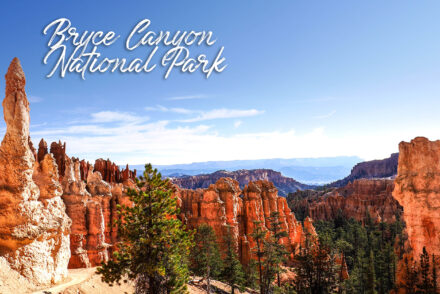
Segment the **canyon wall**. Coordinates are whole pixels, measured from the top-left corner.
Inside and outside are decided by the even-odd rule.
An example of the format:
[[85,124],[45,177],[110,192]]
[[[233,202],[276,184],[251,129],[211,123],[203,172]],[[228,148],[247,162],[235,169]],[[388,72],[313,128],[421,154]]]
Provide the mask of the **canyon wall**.
[[46,154],[40,157],[40,161],[35,160],[37,155],[31,143],[29,135],[29,104],[25,91],[25,77],[19,61],[16,57],[10,65],[6,77],[6,96],[2,103],[5,121],[7,126],[6,133],[0,147],[0,258],[6,259],[11,268],[15,270],[34,284],[47,284],[57,282],[67,276],[67,264],[70,258],[69,237],[71,221],[65,212],[65,206],[61,198],[62,192],[58,177],[58,168],[52,155]]
[[350,175],[338,181],[329,184],[330,187],[342,187],[355,180],[364,178],[368,179],[381,178],[392,178],[396,176],[397,172],[398,159],[399,155],[398,153],[393,153],[390,157],[380,160],[375,160],[362,162],[355,165],[352,170]]
[[341,215],[347,218],[353,218],[363,223],[368,215],[376,221],[393,222],[402,214],[402,208],[392,195],[394,185],[393,180],[379,179],[360,179],[349,183],[345,186],[337,189],[331,189],[325,192],[321,191],[311,191],[304,198],[298,197],[295,198],[295,194],[289,196],[288,200],[292,209],[303,212],[303,214],[310,217],[314,220],[332,220]]
[[[424,246],[429,253],[440,257],[440,141],[431,141],[422,137],[418,137],[409,142],[402,142],[398,145],[400,151],[397,176],[395,180],[395,188],[392,194],[403,207],[403,218],[406,223],[406,229],[408,236],[408,244],[411,249],[410,255],[418,260]],[[440,266],[438,262],[436,266]]]
[[[117,232],[112,223],[118,218],[115,207],[119,204],[129,204],[128,198],[124,192],[124,187],[134,187],[133,179],[136,173],[127,169],[120,171],[117,165],[108,160],[98,159],[94,165],[74,157],[70,158],[66,155],[66,143],[52,142],[50,152],[54,156],[59,167],[63,167],[60,171],[60,181],[62,188],[62,199],[66,206],[67,215],[72,219],[70,241],[71,257],[69,263],[69,268],[79,268],[96,266],[108,260],[112,251],[112,246],[117,240]],[[37,154],[38,158],[49,152],[45,141],[41,139]],[[108,181],[104,181],[102,174]]]
[[278,189],[278,194],[282,196],[286,196],[290,193],[295,191],[313,188],[313,186],[303,184],[291,178],[283,176],[281,173],[270,169],[255,169],[253,170],[239,170],[231,172],[229,171],[219,171],[209,174],[204,174],[193,176],[186,176],[171,178],[172,182],[182,188],[187,189],[207,188],[211,185],[216,183],[219,179],[227,177],[238,181],[240,188],[245,188],[243,187],[252,181],[263,180],[273,182],[275,187]]
[[[219,241],[221,244],[229,229],[233,235],[241,262],[246,265],[250,260],[252,254],[251,250],[255,245],[251,235],[255,227],[254,221],[260,221],[262,226],[268,229],[270,225],[268,218],[272,212],[278,212],[282,227],[289,235],[281,240],[290,253],[294,253],[305,236],[303,226],[296,220],[294,215],[288,207],[286,199],[278,196],[277,190],[271,182],[261,180],[249,183],[241,191],[238,181],[230,178],[220,178],[217,182],[204,189],[190,190],[177,188],[176,195],[179,199],[179,204],[182,208],[180,217],[189,228],[193,229],[205,223],[213,227]],[[306,219],[304,226],[311,234],[316,234],[310,220]]]

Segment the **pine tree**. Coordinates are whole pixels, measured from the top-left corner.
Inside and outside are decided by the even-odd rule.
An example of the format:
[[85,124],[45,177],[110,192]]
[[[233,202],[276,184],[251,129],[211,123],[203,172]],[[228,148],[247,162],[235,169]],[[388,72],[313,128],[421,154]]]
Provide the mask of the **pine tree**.
[[420,256],[420,281],[418,285],[418,287],[422,293],[430,293],[431,288],[432,289],[430,273],[430,260],[429,255],[425,247],[423,247],[422,253]]
[[245,280],[244,285],[252,289],[256,289],[258,285],[257,284],[258,279],[257,262],[253,259],[251,259],[248,264],[244,266],[244,274]]
[[271,213],[271,214],[268,220],[270,224],[270,233],[271,231],[270,245],[273,246],[274,251],[274,258],[272,261],[272,270],[276,276],[277,282],[278,287],[281,287],[280,275],[283,271],[281,266],[287,259],[288,252],[285,247],[281,242],[282,239],[288,236],[287,232],[282,228],[282,224],[279,219],[279,212],[275,211]]
[[413,294],[417,293],[417,288],[416,286],[418,282],[418,275],[416,262],[412,259],[408,259],[408,257],[404,257],[404,273],[405,275],[403,280],[403,284],[400,284],[399,287],[405,289],[405,292],[409,294]]
[[207,283],[207,293],[209,294],[211,289],[210,279],[218,277],[222,269],[222,262],[216,236],[214,231],[211,226],[205,224],[201,224],[197,229],[195,236],[195,245],[191,252],[191,268],[192,272],[203,277]]
[[231,294],[234,294],[237,285],[241,291],[245,282],[243,269],[236,252],[235,243],[234,237],[229,226],[227,228],[227,232],[225,240],[225,250],[224,255],[225,257],[223,261],[224,265],[223,271],[221,275],[222,279],[223,280],[228,283],[231,288]]
[[264,240],[266,235],[266,231],[262,229],[261,223],[263,222],[259,221],[254,221],[254,229],[251,235],[251,236],[256,244],[255,248],[253,248],[253,253],[256,255],[257,259],[257,263],[259,279],[260,294],[266,294],[265,284],[263,278],[263,264],[265,252],[264,251]]
[[308,233],[306,233],[306,238],[300,248],[299,253],[295,256],[296,268],[295,266],[296,279],[296,283],[295,287],[298,293],[303,294],[307,294],[334,293],[339,285],[338,280],[338,267],[336,266],[335,257],[328,245],[317,242],[316,238]]
[[[339,283],[343,284],[342,283],[344,278],[343,275],[346,262],[346,252],[350,251],[353,248],[351,244],[346,241],[342,239],[338,239],[335,243],[335,247],[340,255],[341,257],[341,264],[339,272]],[[339,292],[342,293],[342,287],[341,287]]]
[[167,179],[162,179],[160,174],[147,163],[143,176],[136,180],[137,189],[129,189],[127,193],[132,203],[132,206],[118,205],[117,210],[120,217],[116,222],[119,240],[112,259],[98,268],[97,272],[102,275],[102,280],[111,285],[115,283],[120,284],[122,278],[135,281],[135,293],[158,294],[183,293],[187,292],[186,285],[189,277],[188,264],[189,251],[192,245],[192,235],[186,231],[180,220],[176,218],[178,211],[176,200],[172,195],[172,187]]
[[367,293],[372,294],[373,294],[377,293],[375,289],[376,285],[376,279],[374,263],[374,257],[373,252],[371,249],[368,261],[367,278],[367,282],[366,287]]

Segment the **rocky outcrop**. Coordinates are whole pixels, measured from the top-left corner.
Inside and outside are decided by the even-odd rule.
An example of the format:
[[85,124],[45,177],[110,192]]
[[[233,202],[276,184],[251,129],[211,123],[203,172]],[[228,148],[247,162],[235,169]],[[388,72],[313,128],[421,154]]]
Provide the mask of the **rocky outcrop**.
[[61,198],[62,191],[58,181],[58,167],[51,154],[37,155],[30,142],[29,133],[29,104],[25,92],[25,77],[19,61],[16,57],[12,62],[6,75],[6,96],[2,103],[5,121],[7,126],[6,133],[0,148],[0,258],[6,259],[12,269],[18,272],[34,284],[47,284],[60,281],[67,275],[67,264],[70,258],[69,241],[70,220],[65,212],[65,206]]
[[[117,233],[113,223],[118,217],[115,209],[118,204],[129,204],[128,198],[124,192],[124,186],[134,187],[134,182],[129,177],[121,183],[109,182],[104,181],[101,174],[103,168],[102,161],[98,160],[94,167],[90,163],[73,157],[69,158],[66,154],[66,143],[55,142],[51,143],[51,153],[65,168],[60,179],[62,190],[62,198],[66,206],[66,211],[72,222],[70,241],[70,247],[72,256],[69,262],[69,268],[79,268],[97,266],[102,262],[108,260],[112,250],[112,246],[117,240]],[[116,171],[119,175],[119,170],[115,168],[112,173],[103,173],[110,179],[121,182],[124,178],[114,177]],[[42,140],[39,145],[38,156],[47,153],[46,143]],[[115,166],[112,162],[109,166]],[[130,172],[133,177],[134,172]]]
[[96,159],[94,167],[95,171],[100,172],[104,181],[111,183],[121,183],[129,179],[134,180],[136,177],[136,170],[130,172],[128,164],[124,170],[120,171],[119,166],[112,162],[108,158],[107,160],[101,159]]
[[341,180],[332,183],[327,186],[334,187],[342,187],[355,180],[364,178],[368,179],[379,178],[392,178],[396,176],[397,172],[398,159],[399,155],[398,153],[393,153],[390,157],[385,159],[368,161],[359,163],[354,166],[349,176]]
[[171,178],[172,182],[182,188],[189,189],[207,188],[211,185],[215,183],[221,178],[227,177],[238,181],[240,188],[244,188],[249,182],[254,181],[263,180],[272,182],[278,190],[279,195],[286,196],[290,193],[298,190],[311,189],[313,186],[300,183],[293,179],[282,175],[281,173],[270,169],[256,169],[254,170],[239,170],[231,172],[227,171],[219,171],[209,174],[204,174],[193,176],[187,176]]
[[347,218],[353,218],[363,223],[368,215],[377,222],[394,222],[402,213],[402,208],[392,195],[394,185],[393,180],[379,179],[361,179],[350,183],[343,187],[335,189],[331,189],[324,192],[319,191],[311,192],[305,197],[301,199],[297,193],[289,196],[289,204],[294,211],[302,212],[305,216],[309,216],[314,220],[332,220],[341,215]]
[[[259,221],[261,226],[268,229],[270,224],[268,219],[272,212],[278,212],[280,221],[284,230],[289,234],[282,241],[289,252],[294,253],[304,237],[302,225],[296,221],[295,217],[287,205],[286,199],[278,196],[276,187],[269,181],[261,181],[250,182],[241,191],[238,181],[230,178],[220,178],[217,182],[204,189],[191,190],[183,189],[177,189],[176,193],[181,207],[181,218],[189,228],[196,228],[201,224],[209,224],[214,230],[221,245],[228,230],[233,234],[242,264],[247,264],[252,257],[252,249],[255,245],[251,235],[255,227],[254,221]],[[315,235],[312,223],[305,226]]]
[[425,246],[429,254],[440,256],[440,141],[431,141],[422,137],[418,137],[409,142],[400,142],[399,147],[400,153],[398,167],[398,173],[395,182],[395,188],[392,194],[403,207],[403,218],[406,223],[406,229],[408,237],[408,244],[411,249],[411,254],[417,261]]

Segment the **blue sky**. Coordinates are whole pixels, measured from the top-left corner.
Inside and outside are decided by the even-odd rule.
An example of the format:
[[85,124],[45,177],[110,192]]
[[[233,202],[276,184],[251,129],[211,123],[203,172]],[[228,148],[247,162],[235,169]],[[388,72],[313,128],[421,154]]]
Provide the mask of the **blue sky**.
[[[31,104],[31,137],[37,143],[42,136],[49,141],[60,139],[66,141],[69,155],[93,160],[100,157],[110,158],[119,163],[141,164],[147,162],[166,164],[213,160],[309,157],[356,155],[366,159],[383,158],[396,151],[399,142],[421,135],[438,140],[440,120],[440,20],[438,16],[440,2],[436,1],[288,1],[164,1],[160,4],[156,1],[77,1],[12,1],[3,4],[0,13],[0,67],[5,73],[12,57],[19,56],[27,78],[26,88]],[[43,63],[49,37],[41,33],[46,25],[60,17],[68,18],[79,31],[90,30],[115,31],[122,39],[103,52],[110,57],[145,57],[142,48],[130,53],[123,48],[123,41],[136,23],[145,18],[152,20],[151,31],[212,30],[217,41],[213,48],[199,48],[212,56],[221,45],[228,66],[222,73],[214,74],[207,80],[201,73],[183,74],[174,70],[166,81],[161,70],[146,74],[88,74],[85,81],[76,74],[46,78],[52,67]],[[0,92],[4,93],[4,82],[0,82]],[[4,121],[0,125],[0,134],[4,132]]]

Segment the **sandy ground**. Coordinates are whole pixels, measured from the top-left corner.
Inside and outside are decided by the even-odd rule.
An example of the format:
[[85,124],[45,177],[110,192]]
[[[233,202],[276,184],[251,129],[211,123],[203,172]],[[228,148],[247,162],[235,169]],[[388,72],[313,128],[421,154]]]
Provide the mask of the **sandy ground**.
[[134,289],[132,284],[124,284],[120,286],[116,285],[112,287],[105,283],[101,281],[101,276],[96,274],[96,268],[86,268],[84,269],[73,269],[69,270],[69,274],[67,279],[61,283],[48,288],[41,289],[31,293],[36,294],[108,294],[133,293]]
[[[196,277],[196,278],[192,280],[195,281],[188,284],[188,289],[190,294],[202,294],[206,293],[206,283],[205,281],[201,282],[195,282],[200,280],[201,279]],[[211,293],[216,293],[227,294],[231,292],[231,290],[229,286],[222,282],[213,280],[211,282]],[[255,294],[258,292],[249,290],[242,292],[241,292],[237,289],[235,289],[235,294]]]
[[[111,287],[107,284],[101,281],[101,276],[96,274],[96,268],[73,269],[69,270],[69,274],[67,278],[59,284],[48,287],[35,290],[19,275],[14,271],[6,271],[0,259],[0,294],[19,294],[23,293],[44,294],[116,294],[133,293],[134,289],[133,284],[124,284]],[[188,285],[189,294],[201,294],[206,293],[206,281],[200,281],[199,277],[194,277]],[[230,287],[222,282],[213,280],[211,283],[211,292],[225,294],[230,293]],[[240,292],[236,289],[235,294],[250,294],[257,293],[250,291]]]

